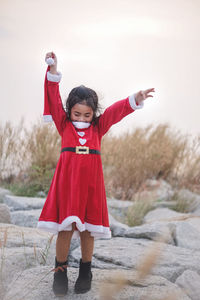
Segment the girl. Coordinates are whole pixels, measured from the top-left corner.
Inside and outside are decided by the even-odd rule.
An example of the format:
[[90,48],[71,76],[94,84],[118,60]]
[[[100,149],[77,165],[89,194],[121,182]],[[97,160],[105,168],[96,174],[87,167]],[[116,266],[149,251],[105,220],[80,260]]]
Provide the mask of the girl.
[[66,110],[64,110],[59,92],[59,83],[62,75],[57,71],[57,59],[55,53],[51,52],[46,54],[46,60],[52,60],[53,64],[48,67],[45,79],[45,108],[44,115],[45,119],[52,118],[62,139],[61,153],[52,181],[47,198],[40,216],[38,224],[39,228],[58,234],[56,244],[55,271],[54,275],[53,290],[56,296],[66,295],[68,289],[67,268],[67,260],[71,237],[76,235],[80,236],[82,257],[80,261],[79,274],[78,278],[75,284],[75,293],[84,293],[90,290],[92,278],[91,266],[94,244],[94,238],[111,238],[111,233],[109,227],[108,212],[107,208],[100,151],[101,141],[104,134],[108,131],[110,127],[135,110],[143,107],[143,101],[149,97],[154,97],[149,93],[154,92],[153,88],[142,91],[117,102],[106,109],[104,113],[98,116],[99,107],[97,94],[91,89],[84,86],[80,86],[72,89],[66,101]]

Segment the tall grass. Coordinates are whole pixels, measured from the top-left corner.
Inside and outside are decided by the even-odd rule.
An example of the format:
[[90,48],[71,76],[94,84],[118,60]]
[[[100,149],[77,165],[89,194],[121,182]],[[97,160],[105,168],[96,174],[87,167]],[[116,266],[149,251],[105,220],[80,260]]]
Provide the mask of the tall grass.
[[[146,179],[154,179],[163,178],[175,186],[189,188],[195,191],[200,191],[200,136],[193,139],[171,128],[166,124],[161,124],[157,126],[149,126],[145,128],[137,128],[132,132],[116,137],[109,134],[102,139],[102,159],[104,171],[105,184],[108,196],[112,196],[121,199],[132,199],[134,193],[141,189]],[[4,126],[0,124],[0,181],[1,185],[10,184],[15,193],[23,195],[34,196],[37,192],[41,190],[47,193],[59,156],[61,145],[61,141],[54,125],[46,124],[38,121],[28,130],[24,127],[23,120],[19,125],[14,128],[8,121]]]
[[34,196],[39,191],[43,191],[47,193],[56,165],[59,155],[61,144],[60,138],[53,124],[51,125],[44,124],[40,121],[33,125],[31,129],[27,130],[24,126],[22,120],[19,125],[15,128],[8,121],[4,126],[0,125],[0,182],[2,186],[9,187],[16,195],[29,196]]
[[24,123],[23,118],[18,125],[14,127],[10,122],[6,122],[4,126],[0,124],[0,181],[6,180],[7,182],[11,182],[16,175],[21,171],[21,169],[25,168],[26,156],[26,148],[25,144],[26,144],[24,137]]
[[[161,124],[156,127],[150,126],[143,128],[138,128],[131,133],[127,133],[120,137],[110,136],[105,137],[102,147],[103,157],[104,175],[107,189],[112,196],[122,199],[131,199],[133,195],[136,191],[139,191],[146,179],[157,179],[162,178],[175,185],[188,187],[188,186],[192,187],[193,178],[196,178],[195,183],[198,188],[200,187],[200,167],[199,140],[194,141],[195,147],[190,144],[190,139],[178,131],[172,130],[167,124]],[[191,174],[194,167],[195,174]],[[193,153],[192,160],[191,157],[191,153]]]

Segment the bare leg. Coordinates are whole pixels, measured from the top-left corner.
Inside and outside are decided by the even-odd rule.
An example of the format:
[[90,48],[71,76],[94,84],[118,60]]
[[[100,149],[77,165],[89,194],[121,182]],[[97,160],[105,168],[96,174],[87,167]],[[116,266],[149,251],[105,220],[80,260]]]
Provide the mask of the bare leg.
[[73,223],[72,226],[72,231],[60,231],[58,234],[56,244],[56,258],[58,262],[65,262],[67,259],[70,246],[71,239],[75,228],[75,223]]
[[87,230],[80,233],[81,243],[82,261],[83,262],[91,262],[94,248],[94,237],[91,236],[89,230],[88,232]]

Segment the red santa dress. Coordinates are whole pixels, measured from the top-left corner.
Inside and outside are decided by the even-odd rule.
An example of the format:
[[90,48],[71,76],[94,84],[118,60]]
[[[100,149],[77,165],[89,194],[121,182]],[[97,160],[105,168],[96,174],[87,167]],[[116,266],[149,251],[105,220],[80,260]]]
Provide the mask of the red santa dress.
[[[51,232],[55,234],[61,231],[68,231],[72,230],[72,223],[76,223],[76,230],[73,237],[78,237],[77,233],[88,230],[93,237],[98,238],[110,238],[111,236],[109,225],[108,213],[104,183],[101,155],[92,153],[84,154],[78,149],[79,153],[67,151],[61,152],[51,184],[47,197],[38,222],[38,228]],[[46,79],[46,91],[48,95],[48,100],[49,110],[58,131],[61,136],[62,142],[61,150],[66,147],[75,148],[78,146],[83,147],[89,147],[84,149],[94,149],[100,151],[102,138],[112,125],[118,122],[136,109],[144,105],[136,105],[134,95],[130,96],[123,100],[118,101],[106,109],[104,113],[98,117],[97,124],[89,123],[85,123],[88,128],[76,128],[66,116],[66,113],[63,107],[59,91],[59,83],[61,76],[60,74],[56,75],[47,72]],[[45,118],[49,119],[50,115]]]

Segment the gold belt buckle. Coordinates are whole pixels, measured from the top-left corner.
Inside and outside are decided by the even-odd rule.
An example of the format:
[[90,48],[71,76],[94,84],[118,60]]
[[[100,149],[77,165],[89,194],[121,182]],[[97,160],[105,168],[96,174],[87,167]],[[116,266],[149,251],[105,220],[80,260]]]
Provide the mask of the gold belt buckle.
[[89,147],[85,146],[76,146],[76,152],[74,153],[79,154],[89,154]]

